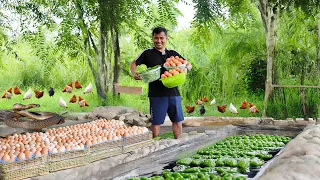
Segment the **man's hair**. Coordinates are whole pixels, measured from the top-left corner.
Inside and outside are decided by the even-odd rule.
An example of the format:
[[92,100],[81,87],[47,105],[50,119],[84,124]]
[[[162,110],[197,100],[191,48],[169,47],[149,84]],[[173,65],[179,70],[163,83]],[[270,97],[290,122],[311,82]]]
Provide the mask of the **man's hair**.
[[163,27],[157,27],[155,28],[154,28],[152,32],[152,36],[156,35],[154,34],[160,34],[158,33],[164,32],[167,37],[167,29],[166,29]]

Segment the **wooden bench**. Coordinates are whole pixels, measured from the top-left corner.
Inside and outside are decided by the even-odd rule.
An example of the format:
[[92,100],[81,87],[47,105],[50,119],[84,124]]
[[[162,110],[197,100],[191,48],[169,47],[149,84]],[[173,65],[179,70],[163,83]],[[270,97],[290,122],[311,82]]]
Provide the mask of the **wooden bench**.
[[142,91],[142,87],[126,86],[122,86],[118,84],[116,84],[115,87],[115,91],[118,95],[119,97],[120,95],[120,93],[131,94],[142,95],[143,89]]

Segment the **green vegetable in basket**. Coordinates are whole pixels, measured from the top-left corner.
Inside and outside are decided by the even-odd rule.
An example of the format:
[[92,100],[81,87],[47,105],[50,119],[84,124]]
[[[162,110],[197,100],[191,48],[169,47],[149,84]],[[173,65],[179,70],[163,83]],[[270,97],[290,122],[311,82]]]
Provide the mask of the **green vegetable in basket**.
[[161,176],[155,176],[151,177],[151,180],[165,180],[165,178]]
[[147,66],[143,64],[142,64],[138,66],[137,67],[137,72],[140,74],[146,73],[146,72],[157,68],[160,67],[159,65],[147,68]]
[[193,159],[190,164],[190,166],[200,166],[203,160],[201,159]]
[[183,158],[185,159],[181,159],[176,162],[177,164],[189,166],[189,165],[192,161],[194,159],[190,158]]
[[263,165],[265,163],[263,161],[257,158],[254,158],[250,160],[250,166],[253,167],[258,167]]
[[215,165],[215,164],[214,160],[208,159],[207,159],[203,160],[203,162],[201,164],[201,166],[206,167],[214,167]]
[[215,163],[216,163],[216,166],[224,166],[225,164],[224,160],[220,158],[218,159],[217,159]]
[[245,160],[241,159],[243,160],[239,160],[237,166],[240,168],[247,169],[249,166],[249,162]]
[[193,173],[200,172],[200,167],[191,167],[193,168],[188,168],[183,171],[185,173]]

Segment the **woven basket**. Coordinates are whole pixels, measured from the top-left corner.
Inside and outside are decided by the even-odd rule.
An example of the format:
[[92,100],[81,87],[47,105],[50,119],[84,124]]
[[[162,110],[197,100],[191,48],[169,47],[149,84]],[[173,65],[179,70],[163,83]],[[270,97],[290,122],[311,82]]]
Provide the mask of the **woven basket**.
[[120,147],[116,147],[111,149],[107,149],[91,152],[90,150],[90,162],[93,162],[103,159],[114,156],[122,154],[122,149],[124,148]]
[[155,141],[151,139],[150,140],[144,141],[138,143],[132,144],[125,146],[124,145],[123,152],[124,153],[126,153],[134,150],[139,149],[146,146],[150,145]]
[[123,142],[124,140],[123,145],[126,146],[137,143],[144,141],[146,141],[152,139],[152,133],[150,132],[145,132],[147,133],[136,135],[130,136],[128,137],[124,137],[123,140]]
[[7,172],[0,172],[0,179],[7,180],[18,180],[27,178],[37,176],[46,175],[44,174],[49,174],[49,168],[47,163],[43,163],[38,165],[37,166],[20,169]]
[[50,162],[54,161],[58,161],[62,160],[75,158],[78,157],[86,156],[88,154],[88,150],[86,149],[82,150],[68,151],[61,153],[59,153],[48,155],[48,161]]
[[9,163],[0,164],[0,171],[3,172],[8,172],[31,167],[35,167],[39,165],[43,164],[47,162],[47,158],[41,157],[37,158],[34,158],[29,160],[25,160],[17,162]]
[[90,163],[90,159],[88,155],[84,156],[76,157],[73,158],[60,160],[58,161],[50,161],[49,164],[49,172],[53,172],[57,171],[71,168],[81,166],[86,165]]
[[122,147],[123,145],[123,139],[118,139],[120,140],[113,141],[109,141],[94,145],[90,147],[90,152],[100,151],[103,150],[107,150],[115,148]]

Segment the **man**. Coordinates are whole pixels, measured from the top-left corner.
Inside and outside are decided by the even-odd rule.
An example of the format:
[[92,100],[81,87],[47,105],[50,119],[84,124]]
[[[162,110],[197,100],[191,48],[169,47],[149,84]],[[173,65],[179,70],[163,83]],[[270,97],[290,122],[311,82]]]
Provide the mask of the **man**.
[[[180,138],[179,137],[182,132],[182,122],[184,119],[182,109],[181,101],[181,97],[179,91],[177,87],[171,88],[167,88],[163,85],[161,81],[157,80],[149,83],[148,97],[150,102],[151,124],[152,124],[151,129],[153,133],[153,137],[157,137],[160,132],[160,125],[163,124],[167,113],[169,117],[172,122],[172,127],[175,139]],[[163,65],[166,61],[166,59],[172,56],[178,56],[184,59],[180,54],[173,50],[166,49],[165,47],[168,40],[167,31],[164,27],[156,27],[152,32],[152,38],[154,45],[154,47],[150,49],[144,50],[136,59],[131,62],[130,67],[131,72],[136,80],[142,80],[137,71],[137,66],[143,64],[144,64],[148,67],[152,67],[158,65],[162,66],[161,70],[161,74],[164,73],[165,69]],[[190,71],[192,67],[191,63],[187,63],[185,71],[186,73]]]

